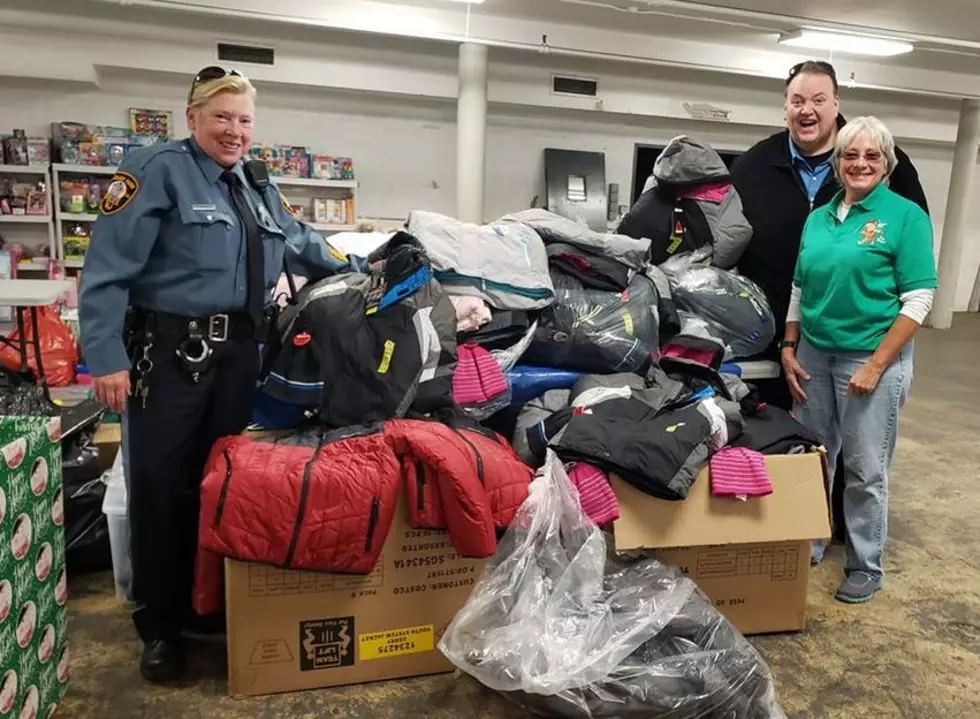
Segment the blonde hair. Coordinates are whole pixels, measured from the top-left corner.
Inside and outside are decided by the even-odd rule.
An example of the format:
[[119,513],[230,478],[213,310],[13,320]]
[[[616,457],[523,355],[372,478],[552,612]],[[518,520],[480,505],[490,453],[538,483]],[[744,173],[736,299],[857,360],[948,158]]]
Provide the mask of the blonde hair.
[[223,77],[203,82],[193,87],[189,95],[187,104],[190,109],[198,109],[208,103],[212,98],[221,93],[248,94],[254,101],[257,95],[255,88],[247,78],[241,75],[229,75]]
[[840,162],[848,147],[861,135],[867,135],[883,154],[885,161],[884,179],[887,180],[894,171],[898,163],[893,136],[884,123],[875,116],[864,116],[855,118],[848,122],[838,133],[834,154],[834,167],[836,175],[840,178]]

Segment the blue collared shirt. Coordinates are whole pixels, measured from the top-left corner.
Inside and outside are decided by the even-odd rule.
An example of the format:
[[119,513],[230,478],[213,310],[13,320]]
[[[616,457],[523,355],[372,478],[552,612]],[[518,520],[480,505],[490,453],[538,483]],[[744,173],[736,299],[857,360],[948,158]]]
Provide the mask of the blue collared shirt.
[[[194,317],[244,309],[247,297],[246,232],[235,210],[227,184],[220,179],[225,170],[205,153],[192,138],[140,149],[124,159],[102,203],[102,212],[95,224],[82,275],[79,303],[81,339],[85,359],[94,377],[127,369],[131,366],[123,342],[123,324],[128,306]],[[274,181],[262,192],[246,182],[241,162],[233,169],[242,179],[263,235],[267,302],[282,270],[284,253],[289,252],[290,267],[313,278],[358,268],[359,264],[330,246],[321,236],[289,213]]]
[[792,164],[801,180],[811,206],[811,208],[818,193],[832,170],[832,159],[830,158],[820,163],[813,169],[809,164],[790,137],[788,141]]

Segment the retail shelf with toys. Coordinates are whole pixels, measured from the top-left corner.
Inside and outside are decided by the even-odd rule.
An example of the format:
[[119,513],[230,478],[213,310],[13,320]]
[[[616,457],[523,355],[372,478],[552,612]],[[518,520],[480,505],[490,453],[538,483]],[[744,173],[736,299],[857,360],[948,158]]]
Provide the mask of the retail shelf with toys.
[[48,164],[38,165],[28,165],[0,164],[0,175],[30,176],[34,176],[38,175],[47,176],[48,172]]
[[69,122],[52,122],[52,138],[54,162],[51,167],[52,175],[56,257],[64,262],[65,269],[78,269],[83,266],[91,235],[92,225],[97,218],[102,199],[119,165],[129,153],[139,148],[168,141],[172,135],[172,113],[165,111],[130,108],[128,126],[100,126]]
[[341,180],[309,178],[282,176],[277,176],[274,180],[281,186],[315,187],[326,188],[349,189],[358,189],[358,181],[354,180]]
[[50,215],[15,215],[17,214],[9,215],[0,214],[0,222],[14,224],[46,224],[50,222]]
[[91,236],[92,225],[98,217],[99,206],[116,168],[108,166],[88,166],[57,163],[52,165],[58,258],[65,260],[66,268],[78,269],[82,266]]
[[59,219],[63,221],[86,222],[95,222],[99,216],[98,213],[73,213],[68,212],[59,214]]
[[57,172],[64,174],[70,174],[111,175],[115,174],[118,168],[114,166],[84,165],[79,165],[60,163],[54,163],[51,168]]
[[294,216],[323,233],[350,231],[356,228],[358,183],[354,176],[354,167],[351,159],[313,153],[308,147],[281,145],[274,146],[254,145],[250,151],[250,157],[264,161]]
[[[9,277],[16,273],[45,271],[47,258],[53,255],[55,247],[55,236],[50,195],[49,144],[47,138],[28,138],[23,130],[15,130],[9,135],[0,135],[0,251],[5,254],[0,266],[0,276]],[[10,267],[16,262],[17,268]]]

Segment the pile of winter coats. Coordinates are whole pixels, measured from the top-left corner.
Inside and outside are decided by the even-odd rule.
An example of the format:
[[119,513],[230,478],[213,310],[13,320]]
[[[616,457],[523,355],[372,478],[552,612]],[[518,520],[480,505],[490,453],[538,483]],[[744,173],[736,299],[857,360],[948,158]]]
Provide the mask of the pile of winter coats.
[[519,211],[482,227],[423,210],[411,213],[405,228],[368,257],[370,272],[333,276],[307,284],[280,317],[278,339],[267,350],[263,394],[287,405],[303,407],[327,427],[336,428],[459,406],[480,421],[507,407],[516,395],[524,396],[527,382],[539,389],[568,389],[585,374],[644,373],[660,359],[662,345],[677,337],[715,342],[727,358],[749,356],[770,343],[775,327],[764,296],[747,280],[731,272],[752,234],[721,158],[709,146],[685,136],[672,140],[658,160],[647,189],[615,233],[603,234],[544,210]]
[[[374,470],[387,479],[401,460],[404,443],[393,442],[389,422],[439,420],[439,427],[470,422],[457,441],[486,425],[513,439],[525,462],[517,479],[525,485],[549,446],[566,462],[580,463],[583,482],[614,472],[655,496],[683,500],[703,461],[743,432],[745,422],[738,403],[749,391],[719,373],[724,360],[770,344],[773,323],[763,295],[749,282],[731,271],[752,234],[722,160],[712,148],[686,135],[671,141],[657,162],[647,189],[615,233],[603,234],[542,209],[514,213],[482,227],[430,212],[411,212],[405,227],[366,257],[366,271],[310,279],[288,302],[264,351],[261,400],[291,409],[285,426],[294,428],[302,418],[324,431],[340,433],[308,457],[293,447],[220,447],[212,455],[204,491],[222,499],[214,513],[225,520],[228,535],[216,531],[223,523],[214,519],[202,536],[202,547],[210,552],[298,567],[293,557],[268,550],[267,556],[252,556],[243,549],[265,525],[260,522],[233,523],[237,510],[247,514],[248,493],[229,492],[227,487],[274,486],[288,496],[303,497],[316,475],[294,468],[325,463],[339,441],[388,464]],[[296,550],[304,515],[298,507],[284,503],[284,525],[266,528],[272,537],[294,522],[292,550]],[[488,452],[513,465],[520,462],[499,436],[478,452],[478,440],[464,442],[472,454]],[[338,563],[328,560],[317,568],[341,571],[371,570],[371,551]],[[390,506],[389,494],[369,491],[357,501]],[[477,459],[466,480],[484,482],[477,475],[488,462]],[[362,532],[367,535],[372,513],[365,510]],[[374,427],[367,440],[357,428]],[[390,490],[391,479],[375,482]]]
[[[404,229],[366,256],[365,271],[311,279],[288,299],[264,351],[260,403],[286,420],[263,428],[292,430],[276,439],[224,438],[212,449],[202,483],[195,607],[204,614],[220,607],[223,556],[303,570],[368,574],[374,569],[402,495],[411,527],[446,530],[461,557],[490,557],[527,498],[535,470],[551,454],[568,469],[583,509],[597,523],[615,520],[618,507],[607,477],[612,473],[653,496],[683,501],[705,461],[721,448],[740,441],[763,450],[811,441],[795,422],[758,405],[749,387],[723,369],[725,360],[752,355],[772,341],[773,319],[759,289],[732,270],[752,234],[721,159],[709,146],[683,136],[672,141],[658,161],[648,187],[615,233],[602,234],[542,209],[523,210],[481,227],[424,210],[411,213]],[[653,639],[622,662],[625,672],[653,662],[692,662]],[[679,643],[698,630],[700,605],[687,613],[695,626],[677,627]],[[580,698],[598,717],[602,696]],[[735,647],[731,672],[738,673],[741,647]],[[728,640],[704,649],[730,650]]]

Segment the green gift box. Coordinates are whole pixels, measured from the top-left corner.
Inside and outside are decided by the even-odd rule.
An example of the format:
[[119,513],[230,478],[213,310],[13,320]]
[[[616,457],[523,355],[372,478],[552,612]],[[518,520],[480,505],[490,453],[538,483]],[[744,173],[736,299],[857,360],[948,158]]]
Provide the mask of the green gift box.
[[60,417],[0,416],[0,719],[11,717],[35,717],[45,719],[53,714],[64,695],[69,673],[69,655],[67,645],[67,580],[65,566],[64,520]]

